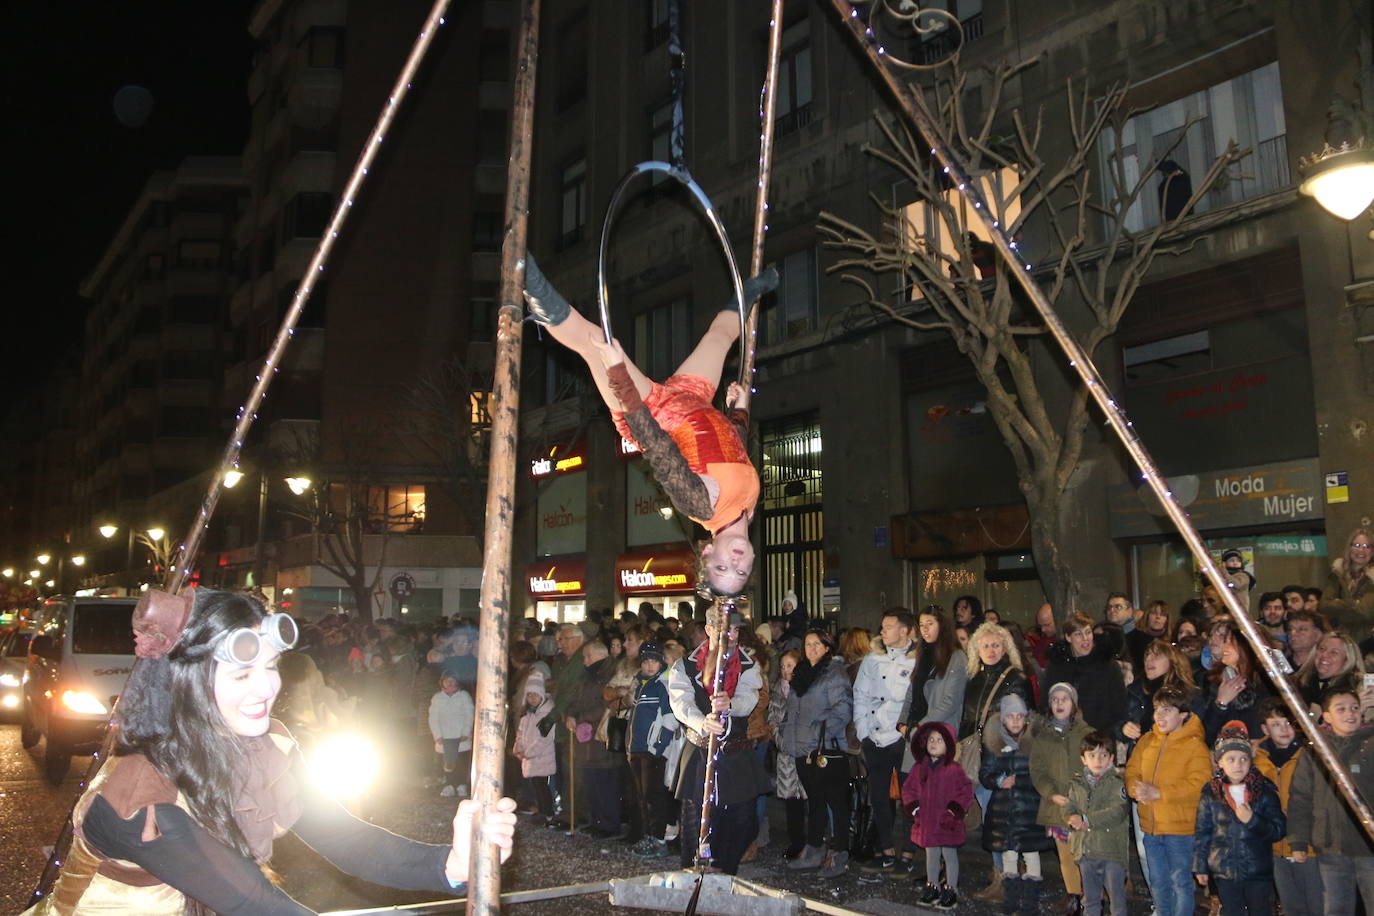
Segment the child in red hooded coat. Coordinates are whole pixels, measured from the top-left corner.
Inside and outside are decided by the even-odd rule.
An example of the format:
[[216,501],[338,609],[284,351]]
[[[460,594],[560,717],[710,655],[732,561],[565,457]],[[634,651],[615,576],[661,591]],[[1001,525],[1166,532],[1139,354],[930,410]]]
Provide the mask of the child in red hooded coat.
[[[913,818],[911,837],[913,843],[925,849],[927,882],[919,903],[943,909],[951,909],[956,905],[959,872],[958,849],[965,841],[964,815],[973,802],[973,786],[963,768],[954,757],[956,746],[953,730],[944,722],[934,721],[920,726],[910,740],[914,761],[902,788],[903,805]],[[940,881],[941,859],[945,866],[945,881],[942,888]]]

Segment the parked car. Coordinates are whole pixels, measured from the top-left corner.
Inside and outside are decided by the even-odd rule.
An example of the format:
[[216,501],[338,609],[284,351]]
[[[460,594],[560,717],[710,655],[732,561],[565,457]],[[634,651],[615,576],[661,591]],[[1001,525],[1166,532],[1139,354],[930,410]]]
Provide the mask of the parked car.
[[16,628],[0,636],[0,720],[15,721],[21,718],[22,696],[22,685],[27,659],[29,642],[33,635],[33,630]]
[[59,781],[69,769],[72,754],[95,751],[103,739],[113,706],[135,662],[131,615],[137,601],[133,598],[55,597],[44,602],[37,615],[38,623],[29,646],[24,694],[21,742],[26,749],[45,739],[44,769],[50,781]]

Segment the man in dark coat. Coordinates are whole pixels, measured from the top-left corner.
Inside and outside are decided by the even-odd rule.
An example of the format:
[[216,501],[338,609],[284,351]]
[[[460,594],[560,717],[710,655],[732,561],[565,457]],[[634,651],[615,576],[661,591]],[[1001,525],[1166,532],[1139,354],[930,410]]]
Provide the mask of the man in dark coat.
[[[1075,687],[1080,698],[1080,711],[1085,722],[1094,729],[1110,734],[1114,725],[1119,721],[1125,708],[1126,692],[1121,670],[1108,648],[1096,643],[1091,619],[1080,612],[1069,615],[1064,626],[1065,642],[1055,644],[1049,651],[1050,663],[1042,682],[1048,684],[1068,683]],[[1043,711],[1048,711],[1048,692],[1043,703]]]
[[[622,761],[609,751],[606,744],[596,737],[596,731],[608,708],[602,692],[616,668],[616,661],[611,659],[606,645],[599,640],[591,640],[582,646],[582,659],[585,669],[585,676],[578,686],[578,692],[567,707],[565,724],[570,734],[574,760],[586,790],[590,824],[583,832],[597,839],[609,838],[620,834]],[[568,663],[577,663],[575,658]]]

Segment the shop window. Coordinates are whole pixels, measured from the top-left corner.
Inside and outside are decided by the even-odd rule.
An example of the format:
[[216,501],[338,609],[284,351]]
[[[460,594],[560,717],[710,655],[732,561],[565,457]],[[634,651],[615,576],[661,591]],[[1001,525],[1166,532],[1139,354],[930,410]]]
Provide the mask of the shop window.
[[824,573],[822,482],[821,464],[823,443],[817,414],[808,414],[764,424],[762,428],[762,518],[763,566],[762,585],[764,605],[768,614],[778,613],[784,592],[793,589],[812,614],[820,614]]
[[[1199,201],[1193,213],[1209,212],[1291,185],[1279,67],[1275,61],[1227,81],[1136,115],[1124,124],[1121,135],[1122,167],[1126,186],[1131,188],[1148,165],[1163,160],[1173,160],[1185,174],[1172,180],[1167,197],[1161,176],[1158,187],[1141,196],[1127,214],[1127,229],[1138,232],[1160,224],[1162,208],[1181,204],[1191,195],[1192,181],[1201,179],[1231,139],[1254,154],[1231,166],[1209,193]],[[1103,131],[1099,170],[1103,177],[1103,194],[1109,199],[1115,196],[1108,170],[1115,170],[1115,132],[1110,128]]]
[[400,599],[390,595],[391,606],[389,616],[411,623],[437,619],[443,615],[443,588],[416,588],[406,599]]
[[782,137],[810,123],[813,114],[812,55],[809,19],[804,16],[799,21],[785,28],[781,38],[775,119],[775,135]]
[[808,248],[786,255],[781,262],[778,289],[762,299],[759,306],[761,310],[759,325],[761,346],[773,345],[811,332],[818,328],[819,296],[815,248]]
[[636,315],[634,321],[634,346],[632,359],[649,378],[668,378],[688,355],[694,342],[691,331],[691,309],[686,299],[679,299],[657,308]]

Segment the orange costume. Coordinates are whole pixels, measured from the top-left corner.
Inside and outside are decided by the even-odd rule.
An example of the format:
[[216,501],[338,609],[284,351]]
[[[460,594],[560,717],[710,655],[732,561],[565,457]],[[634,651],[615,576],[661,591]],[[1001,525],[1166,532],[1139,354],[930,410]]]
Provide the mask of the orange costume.
[[[653,419],[672,440],[693,473],[710,477],[720,488],[709,519],[688,515],[714,534],[754,509],[760,493],[759,478],[737,429],[731,421],[710,403],[715,391],[715,385],[701,376],[676,374],[662,384],[651,382],[651,392],[643,401]],[[633,435],[622,411],[612,410],[612,417],[619,432],[647,453],[649,449]],[[672,499],[673,494],[666,481],[660,480]]]

